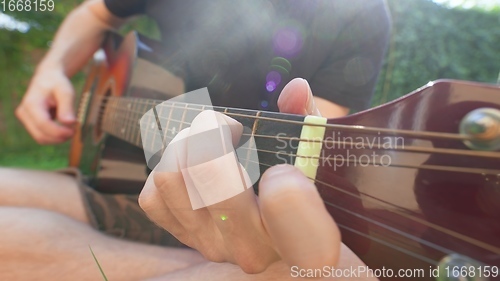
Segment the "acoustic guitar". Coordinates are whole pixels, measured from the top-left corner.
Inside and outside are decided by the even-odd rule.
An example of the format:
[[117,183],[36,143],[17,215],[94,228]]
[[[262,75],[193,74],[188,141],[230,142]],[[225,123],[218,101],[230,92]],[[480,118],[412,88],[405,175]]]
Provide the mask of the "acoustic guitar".
[[[498,280],[500,263],[500,86],[450,80],[439,80],[430,83],[401,98],[380,106],[345,117],[317,122],[303,116],[241,109],[217,107],[212,108],[237,120],[252,131],[246,133],[254,138],[261,172],[274,165],[282,163],[296,164],[301,159],[313,159],[317,165],[311,176],[327,208],[341,229],[343,242],[365,262],[381,280],[400,280],[403,273],[412,276],[409,280]],[[79,167],[95,189],[107,193],[138,193],[143,186],[148,173],[142,145],[139,121],[143,114],[168,99],[162,88],[140,81],[144,74],[161,68],[162,59],[158,43],[130,32],[125,38],[111,33],[96,56],[81,97],[78,114],[78,131],[72,142],[70,157],[71,166]],[[204,108],[195,104],[162,104],[170,107],[170,114],[160,117],[168,121],[163,131],[167,140],[190,124],[185,118],[188,113],[201,112]],[[322,129],[322,140],[316,140],[303,135],[304,127]],[[320,148],[313,156],[300,153],[300,146],[308,143]],[[156,81],[161,81],[162,70],[155,72]]]

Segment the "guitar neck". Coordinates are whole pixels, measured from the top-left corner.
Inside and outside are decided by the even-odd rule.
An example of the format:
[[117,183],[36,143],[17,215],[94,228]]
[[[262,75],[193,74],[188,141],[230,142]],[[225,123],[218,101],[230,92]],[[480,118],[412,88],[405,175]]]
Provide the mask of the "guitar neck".
[[[220,112],[240,122],[244,128],[243,135],[255,137],[255,141],[260,150],[274,152],[279,150],[285,154],[295,154],[302,127],[303,116],[271,112],[223,107],[216,107],[176,102],[166,102],[159,100],[119,97],[107,97],[102,107],[103,114],[101,123],[103,131],[120,139],[142,148],[144,143],[151,144],[157,143],[164,146],[168,144],[178,132],[189,127],[196,116],[205,109]],[[259,159],[270,165],[286,162],[290,164],[294,161],[283,161],[284,157],[278,157],[275,153],[271,155],[259,155]],[[285,145],[284,139],[296,138],[295,144]]]

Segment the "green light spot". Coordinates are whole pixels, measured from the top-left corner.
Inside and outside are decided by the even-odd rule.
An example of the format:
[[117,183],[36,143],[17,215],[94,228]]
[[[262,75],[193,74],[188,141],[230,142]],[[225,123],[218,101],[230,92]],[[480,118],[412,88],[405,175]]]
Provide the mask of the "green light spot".
[[229,218],[225,215],[221,215],[220,217],[222,221],[225,221]]

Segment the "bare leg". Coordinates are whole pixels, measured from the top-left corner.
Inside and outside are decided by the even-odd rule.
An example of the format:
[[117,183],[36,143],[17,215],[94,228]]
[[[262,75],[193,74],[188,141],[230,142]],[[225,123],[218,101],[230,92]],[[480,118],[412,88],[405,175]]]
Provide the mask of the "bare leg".
[[[88,221],[77,184],[72,177],[50,172],[7,169],[0,169],[0,280],[20,281],[29,280],[103,280],[88,246],[91,246],[109,280],[179,280],[191,278],[202,280],[285,280],[291,279],[290,268],[283,264],[277,263],[271,266],[266,272],[256,275],[248,275],[232,264],[219,264],[207,262],[195,251],[154,246],[125,241],[106,236],[96,231],[88,225]],[[363,264],[347,247],[343,247],[339,267],[358,266]],[[369,278],[361,280],[374,280]]]
[[59,173],[42,171],[16,169],[0,168],[0,206],[7,206],[28,207],[44,209],[60,213],[82,222],[89,223],[85,210],[77,182],[73,177]]
[[[216,281],[221,280],[244,281],[267,281],[274,280],[279,281],[310,280],[323,280],[348,281],[352,280],[361,281],[374,281],[379,280],[368,273],[364,273],[358,272],[359,268],[366,266],[348,247],[342,244],[341,249],[341,253],[339,262],[335,269],[338,269],[337,273],[340,272],[344,275],[332,277],[328,272],[322,271],[321,274],[316,273],[316,278],[299,278],[306,273],[299,273],[298,268],[293,269],[292,267],[288,266],[282,261],[278,261],[267,268],[264,272],[257,274],[245,274],[238,266],[227,263],[220,263],[204,262],[185,269],[169,273],[165,275],[147,279],[147,281],[189,280],[195,280]],[[355,273],[356,275],[349,275]]]
[[0,227],[1,231],[0,240],[0,280],[20,281],[25,280],[103,280],[89,249],[90,245],[109,280],[138,280],[161,275],[202,262],[203,258],[196,252],[192,250],[160,247],[125,241],[106,236],[95,231],[90,226],[54,212],[37,209],[10,207],[0,207]]

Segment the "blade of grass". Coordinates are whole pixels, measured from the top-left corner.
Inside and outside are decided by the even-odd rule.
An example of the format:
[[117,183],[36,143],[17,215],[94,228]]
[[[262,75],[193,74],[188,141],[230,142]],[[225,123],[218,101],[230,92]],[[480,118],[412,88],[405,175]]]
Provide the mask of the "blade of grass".
[[102,269],[102,268],[95,255],[92,249],[89,244],[89,248],[92,255],[101,273],[101,274],[103,277],[105,281],[109,281],[108,280],[105,274]]

